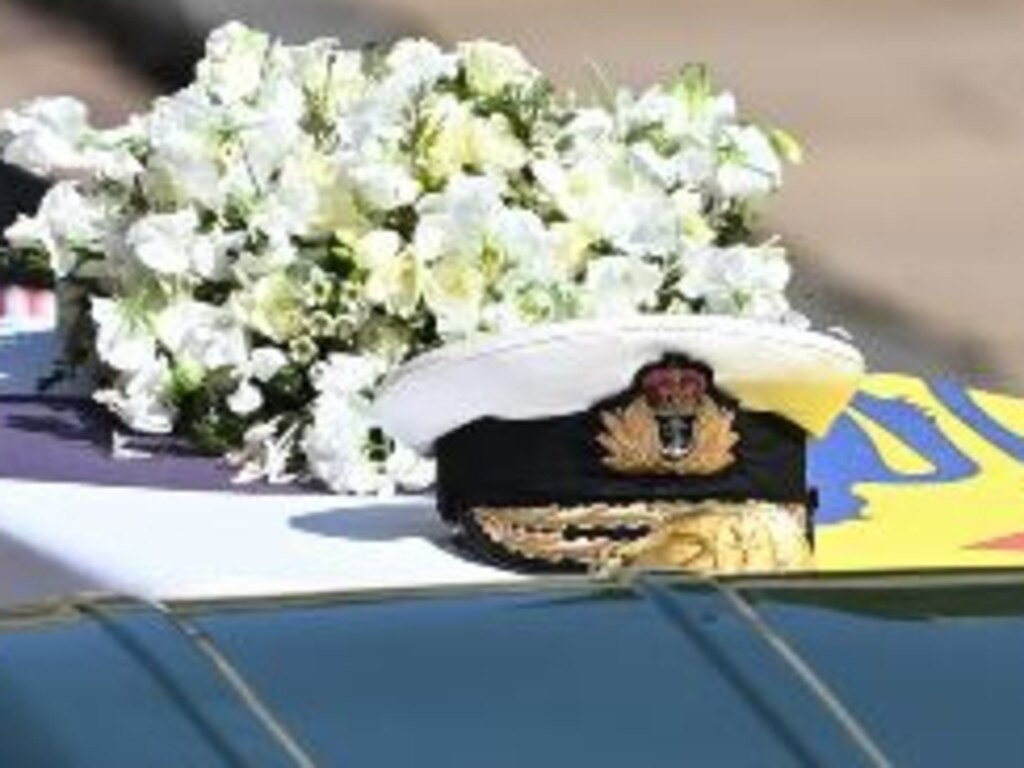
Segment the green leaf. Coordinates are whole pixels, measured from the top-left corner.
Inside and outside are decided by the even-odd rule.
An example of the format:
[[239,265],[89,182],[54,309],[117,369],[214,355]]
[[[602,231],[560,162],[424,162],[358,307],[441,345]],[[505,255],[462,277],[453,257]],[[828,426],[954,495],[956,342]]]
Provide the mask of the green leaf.
[[54,276],[49,264],[48,256],[44,251],[37,249],[23,249],[4,248],[0,245],[0,284],[10,284],[41,288],[52,288],[54,284]]
[[802,163],[804,155],[803,148],[797,139],[790,133],[782,129],[774,128],[769,131],[768,135],[773,147],[777,153],[787,161],[795,165]]
[[708,67],[701,63],[689,63],[682,68],[677,77],[670,87],[670,92],[684,101],[691,113],[700,112],[712,96],[712,82]]

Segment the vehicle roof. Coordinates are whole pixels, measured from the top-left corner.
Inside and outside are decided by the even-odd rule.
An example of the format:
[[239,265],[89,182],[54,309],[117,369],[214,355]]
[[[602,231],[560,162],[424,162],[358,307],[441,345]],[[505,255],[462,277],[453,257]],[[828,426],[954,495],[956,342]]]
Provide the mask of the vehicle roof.
[[1012,762],[1024,752],[1021,713],[1024,709],[1024,570],[989,573],[817,576],[707,580],[675,575],[633,574],[612,580],[554,579],[507,585],[158,604],[108,597],[82,598],[0,614],[0,765],[63,766],[233,766],[344,765],[469,767],[747,765],[992,765]]

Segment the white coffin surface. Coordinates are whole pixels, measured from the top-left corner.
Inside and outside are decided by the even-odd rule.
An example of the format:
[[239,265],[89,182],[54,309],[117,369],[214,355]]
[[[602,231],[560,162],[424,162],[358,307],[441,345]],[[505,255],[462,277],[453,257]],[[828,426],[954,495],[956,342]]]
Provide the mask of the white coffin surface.
[[252,495],[234,493],[154,490],[0,479],[0,607],[88,591],[112,592],[150,599],[180,599],[270,595],[518,581],[525,577],[472,562],[448,549],[446,530],[433,510],[432,497],[402,497],[392,500],[349,499],[324,494]]

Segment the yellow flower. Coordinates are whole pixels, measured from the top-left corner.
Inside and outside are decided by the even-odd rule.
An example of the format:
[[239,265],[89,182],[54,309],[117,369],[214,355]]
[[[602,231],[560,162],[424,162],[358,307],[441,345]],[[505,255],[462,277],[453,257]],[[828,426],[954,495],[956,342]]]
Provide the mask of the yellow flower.
[[414,310],[420,295],[419,267],[413,255],[407,248],[403,250],[401,240],[396,233],[389,230],[374,230],[359,240],[355,247],[355,257],[368,274],[364,295],[368,301],[383,305],[396,314],[407,315]]
[[564,273],[568,275],[578,274],[583,268],[589,255],[588,250],[594,239],[588,229],[578,222],[557,222],[551,226],[554,246],[554,259]]
[[701,212],[703,201],[701,195],[697,193],[680,190],[672,194],[672,199],[679,216],[682,234],[689,244],[700,247],[711,244],[715,237],[715,232]]
[[239,297],[240,310],[248,325],[271,340],[280,343],[296,335],[302,328],[302,294],[298,285],[283,272],[276,272],[265,276],[256,281],[247,292]]
[[528,152],[512,131],[506,117],[497,114],[484,118],[474,115],[466,104],[451,96],[443,96],[434,101],[428,111],[431,139],[424,156],[426,172],[434,179],[443,181],[467,167],[477,169],[516,170],[528,161]]
[[437,260],[425,273],[424,296],[428,305],[437,317],[439,332],[448,336],[471,332],[478,326],[486,285],[484,277],[477,265],[468,259],[457,257],[448,257]]

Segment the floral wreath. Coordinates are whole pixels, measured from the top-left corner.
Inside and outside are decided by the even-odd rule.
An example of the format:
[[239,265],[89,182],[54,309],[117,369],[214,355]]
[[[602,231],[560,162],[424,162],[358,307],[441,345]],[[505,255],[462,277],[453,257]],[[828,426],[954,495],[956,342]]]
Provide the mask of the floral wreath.
[[687,66],[676,78],[638,94],[623,89],[592,105],[561,95],[517,49],[487,41],[466,42],[449,51],[423,40],[404,40],[387,49],[347,50],[329,38],[291,47],[236,22],[213,32],[193,83],[115,129],[93,129],[83,105],[69,98],[41,99],[0,116],[0,150],[3,160],[55,181],[34,216],[23,216],[6,231],[10,260],[47,265],[57,280],[68,346],[64,367],[99,362],[95,397],[135,431],[183,434],[201,448],[230,456],[243,478],[280,482],[311,475],[338,492],[377,493],[429,485],[431,465],[381,432],[370,411],[374,390],[387,371],[424,350],[467,337],[567,319],[645,313],[712,313],[803,325],[783,295],[790,273],[785,252],[774,238],[757,239],[752,226],[755,204],[780,186],[783,162],[799,160],[799,148],[789,135],[742,120],[732,95],[714,90],[703,67]]

